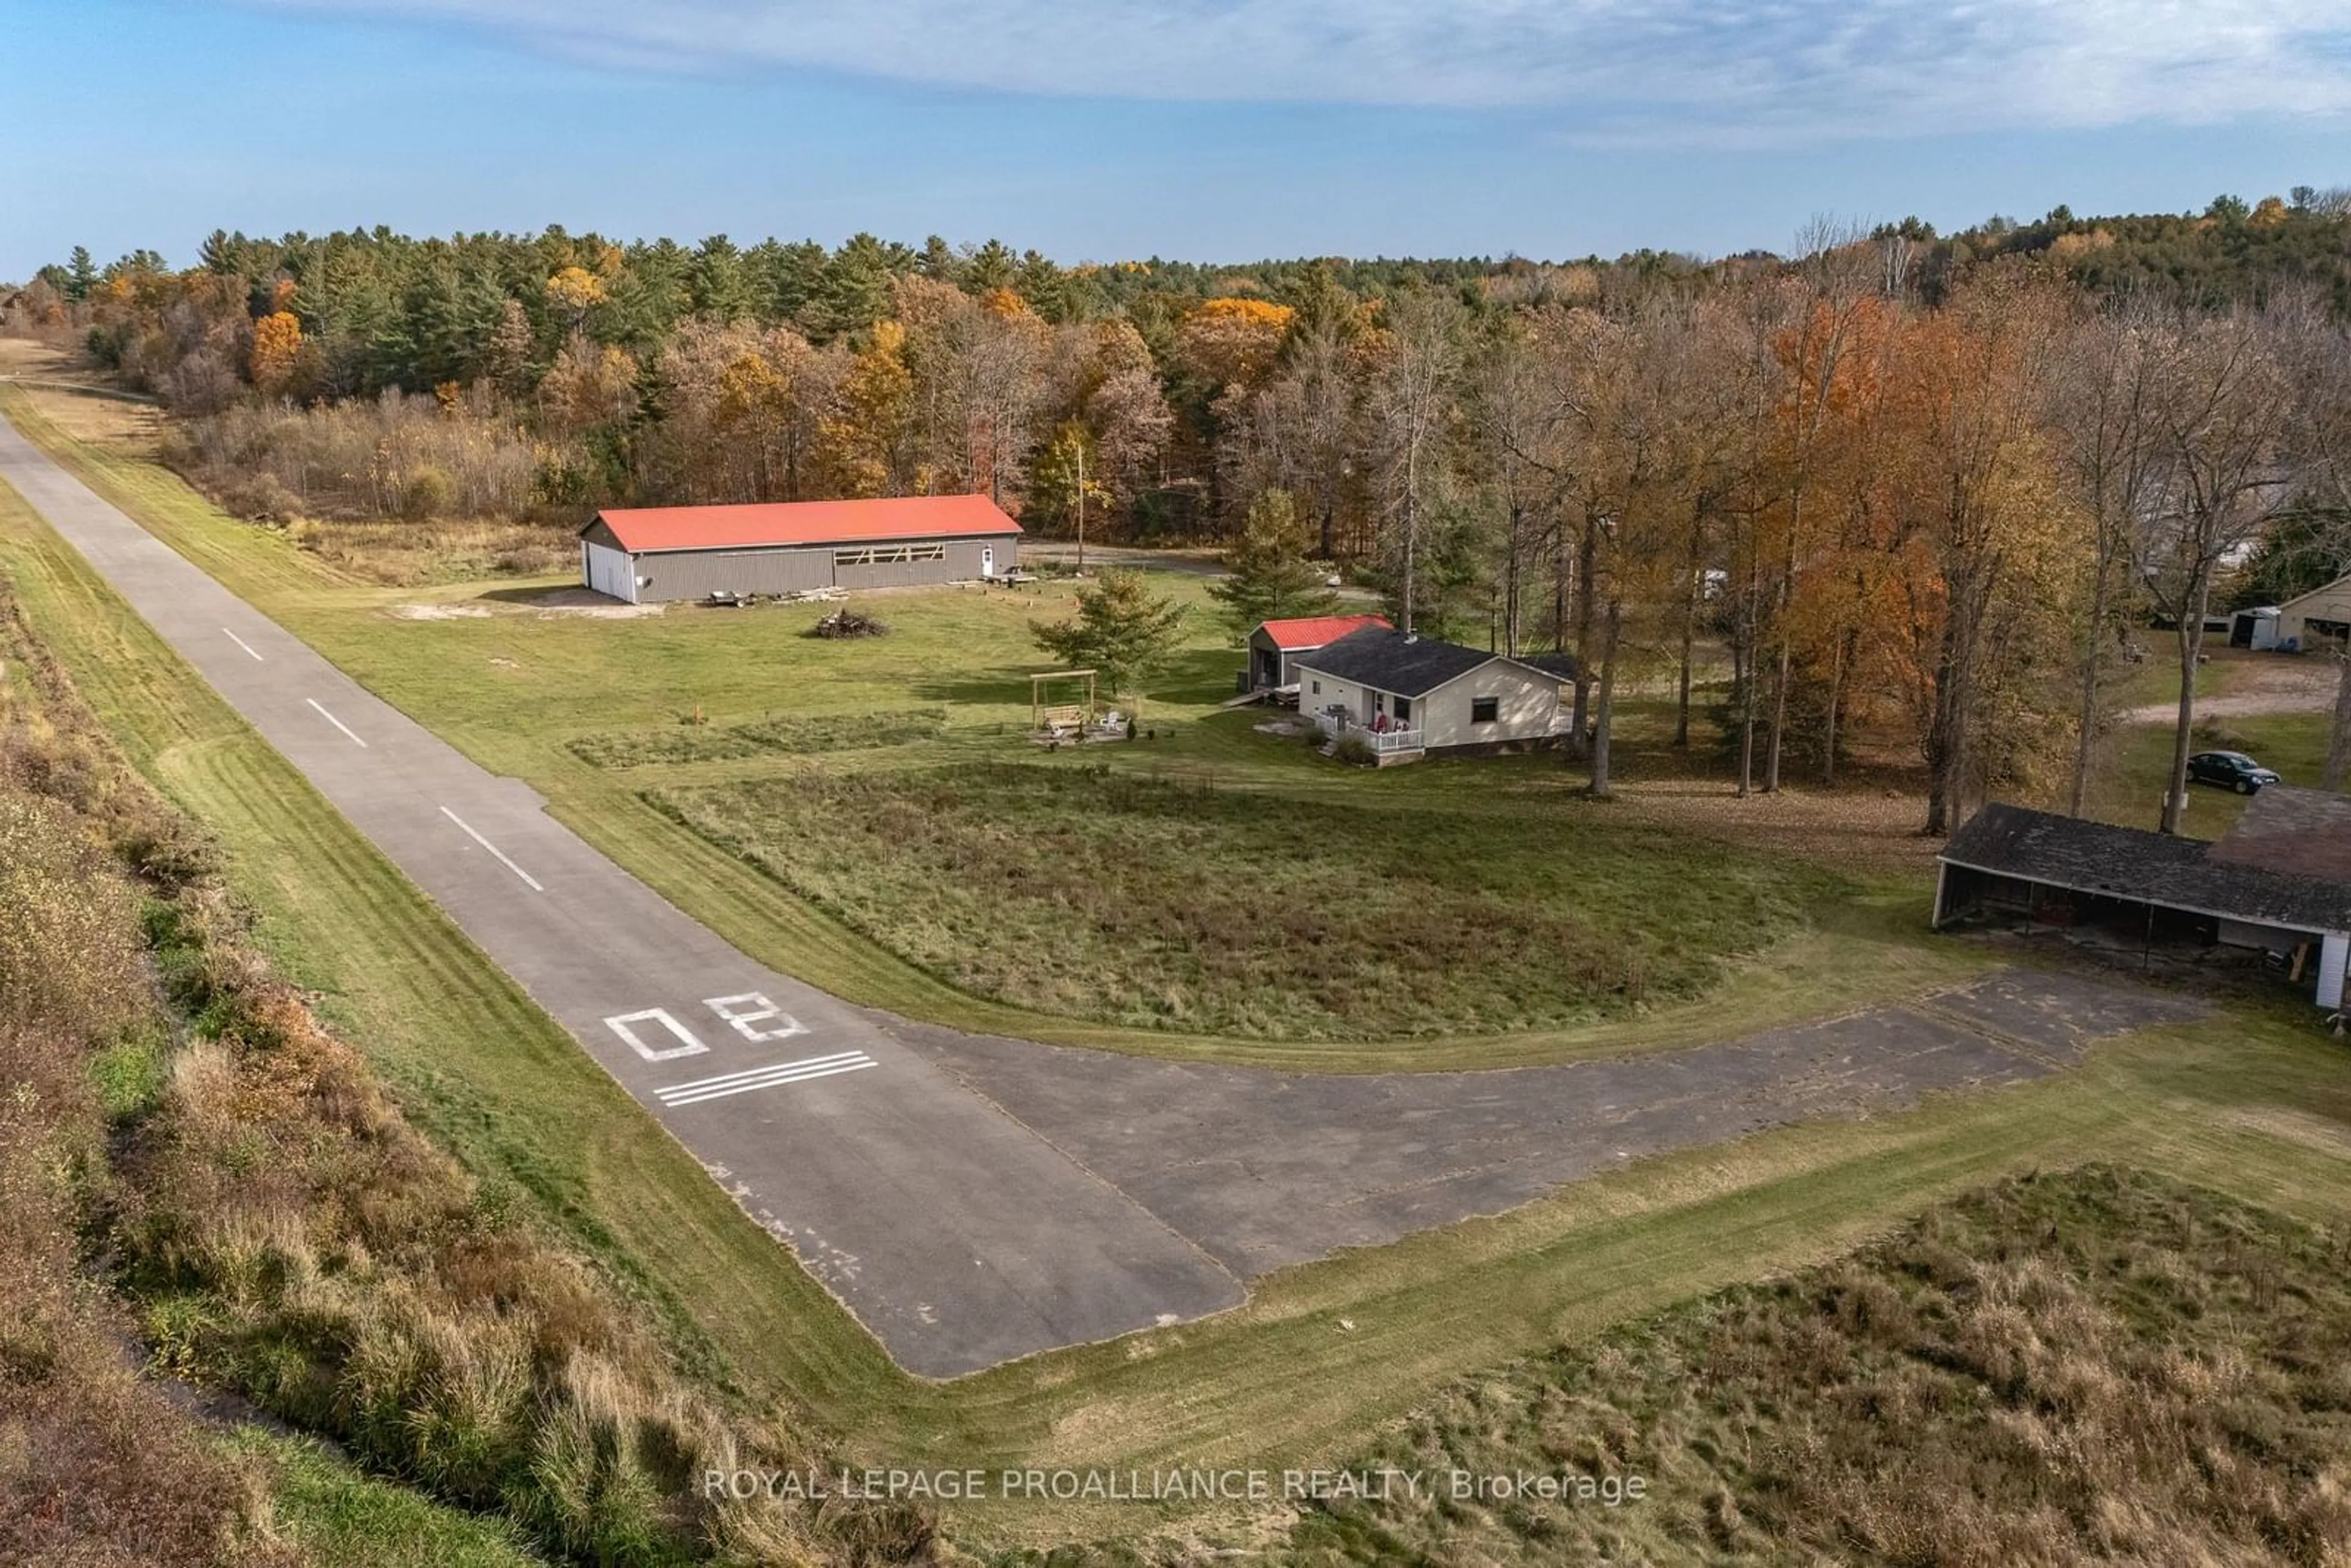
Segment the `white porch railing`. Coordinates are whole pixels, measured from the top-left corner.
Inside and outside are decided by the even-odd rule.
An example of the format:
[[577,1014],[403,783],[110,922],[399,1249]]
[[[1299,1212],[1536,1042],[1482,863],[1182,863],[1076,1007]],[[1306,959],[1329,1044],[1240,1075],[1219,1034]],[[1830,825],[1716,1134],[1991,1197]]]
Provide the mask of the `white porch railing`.
[[1395,727],[1381,731],[1351,722],[1333,713],[1324,712],[1312,716],[1322,736],[1334,743],[1349,736],[1360,738],[1377,756],[1416,755],[1425,749],[1424,735],[1416,728]]

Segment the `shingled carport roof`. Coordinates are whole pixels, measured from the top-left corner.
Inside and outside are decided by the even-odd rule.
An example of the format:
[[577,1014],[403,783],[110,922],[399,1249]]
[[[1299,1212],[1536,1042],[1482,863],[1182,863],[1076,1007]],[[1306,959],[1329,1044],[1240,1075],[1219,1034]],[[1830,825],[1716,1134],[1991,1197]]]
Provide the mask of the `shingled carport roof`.
[[2314,931],[2351,931],[2351,885],[2215,858],[2207,841],[2087,821],[1995,802],[1984,807],[1950,839],[1938,859],[1952,865],[2077,891],[2255,924]]

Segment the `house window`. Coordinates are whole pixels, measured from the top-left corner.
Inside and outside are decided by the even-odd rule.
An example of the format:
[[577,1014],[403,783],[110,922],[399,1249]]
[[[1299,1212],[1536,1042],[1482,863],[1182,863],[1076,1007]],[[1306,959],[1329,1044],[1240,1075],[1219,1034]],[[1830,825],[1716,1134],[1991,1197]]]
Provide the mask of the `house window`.
[[1322,692],[1322,688],[1319,680],[1311,682],[1311,695],[1320,695]]
[[1472,699],[1471,723],[1476,724],[1489,724],[1497,722],[1499,717],[1499,698],[1494,696],[1479,696]]
[[1399,695],[1395,700],[1395,716],[1400,721],[1409,720],[1412,716],[1412,700],[1408,697]]

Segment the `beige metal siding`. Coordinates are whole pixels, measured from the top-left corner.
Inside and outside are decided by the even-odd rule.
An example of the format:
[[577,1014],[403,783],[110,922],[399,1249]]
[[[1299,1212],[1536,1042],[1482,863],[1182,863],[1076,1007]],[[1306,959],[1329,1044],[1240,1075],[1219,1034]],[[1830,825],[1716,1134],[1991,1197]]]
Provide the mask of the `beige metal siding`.
[[2351,624],[2351,578],[2343,579],[2295,599],[2282,608],[2276,630],[2280,638],[2295,638],[2303,647],[2308,648],[2314,640],[2324,640],[2328,633],[2313,634],[2307,623],[2315,621],[2339,625]]
[[[1499,659],[1447,682],[1415,702],[1413,724],[1424,732],[1426,744],[1431,748],[1540,739],[1549,735],[1559,708],[1557,679]],[[1498,699],[1498,717],[1493,723],[1479,724],[1472,722],[1473,699],[1489,696]]]

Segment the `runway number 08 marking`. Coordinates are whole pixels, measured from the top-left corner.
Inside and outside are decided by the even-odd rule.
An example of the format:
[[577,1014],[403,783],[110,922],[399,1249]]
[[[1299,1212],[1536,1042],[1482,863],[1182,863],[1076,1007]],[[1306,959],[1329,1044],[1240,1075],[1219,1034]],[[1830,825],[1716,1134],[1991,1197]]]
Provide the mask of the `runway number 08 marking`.
[[[607,1027],[646,1061],[657,1062],[707,1051],[709,1048],[664,1009],[659,1008],[604,1019]],[[641,1037],[633,1025],[656,1025],[680,1043],[670,1045],[656,1045]]]
[[705,1000],[705,1004],[746,1039],[756,1043],[778,1040],[807,1033],[809,1030],[789,1015],[783,1013],[763,994],[755,992]]
[[[606,1026],[646,1061],[657,1062],[707,1051],[709,1047],[665,1009],[657,1008],[605,1018]],[[806,1027],[776,1007],[765,994],[754,992],[705,999],[703,1004],[749,1042],[763,1043],[784,1040],[809,1032]],[[660,1031],[652,1041],[644,1036]]]

